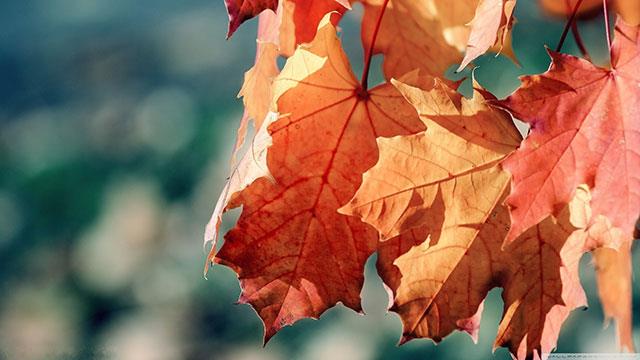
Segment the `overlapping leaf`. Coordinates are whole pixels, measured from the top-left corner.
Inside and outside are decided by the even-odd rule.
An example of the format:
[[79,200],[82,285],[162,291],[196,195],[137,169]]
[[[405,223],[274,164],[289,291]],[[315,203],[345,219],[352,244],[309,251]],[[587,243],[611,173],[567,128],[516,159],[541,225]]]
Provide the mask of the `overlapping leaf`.
[[624,351],[633,352],[635,348],[632,336],[633,332],[632,299],[632,275],[631,252],[630,242],[617,250],[609,248],[598,248],[593,251],[594,262],[596,269],[598,292],[607,320],[614,319],[616,323],[616,331],[620,348]]
[[549,71],[541,75],[523,77],[523,86],[499,105],[509,110],[517,118],[527,122],[531,127],[531,132],[521,148],[504,162],[504,167],[513,174],[512,192],[507,200],[511,210],[512,226],[507,240],[511,241],[550,214],[558,212],[572,197],[578,185],[585,183],[592,189],[592,208],[595,216],[604,215],[616,226],[631,235],[640,210],[640,60],[638,28],[618,21],[611,53],[612,69],[600,68],[584,60],[568,55],[551,52],[552,62]]
[[343,13],[351,7],[347,0],[320,0],[316,1],[296,0],[281,0],[275,13],[270,11],[262,12],[259,17],[255,65],[250,70],[246,72],[243,84],[238,96],[243,98],[245,109],[239,128],[232,160],[235,160],[236,154],[244,142],[249,126],[250,120],[254,121],[255,129],[260,128],[262,121],[269,110],[272,97],[272,82],[279,72],[277,61],[278,55],[290,56],[297,45],[309,42],[313,39],[320,21],[324,15],[331,12],[335,13],[331,18],[334,25],[338,23]]
[[[454,228],[458,231],[472,231],[458,226],[462,224],[480,224],[490,214],[508,183],[509,176],[497,164],[518,146],[521,137],[504,112],[494,110],[484,104],[484,99],[478,91],[472,100],[466,99],[436,78],[430,88],[423,89],[396,82],[397,87],[415,107],[428,129],[425,133],[379,140],[380,159],[376,166],[365,173],[362,185],[352,200],[341,211],[358,217],[377,228],[384,238],[391,238],[411,229],[425,227],[432,231],[444,228]],[[434,216],[435,212],[442,216]]]
[[403,342],[416,337],[427,337],[438,341],[456,329],[476,335],[479,327],[480,307],[489,290],[497,286],[504,287],[505,310],[496,341],[496,346],[506,346],[520,360],[550,352],[555,347],[560,327],[572,309],[587,304],[578,279],[577,264],[585,250],[583,233],[571,236],[574,229],[570,224],[568,208],[557,221],[549,218],[520,237],[517,242],[503,251],[502,245],[509,227],[508,210],[500,204],[507,191],[508,176],[498,165],[519,143],[519,135],[505,113],[488,108],[479,92],[469,101],[436,79],[431,88],[423,89],[396,83],[399,89],[416,108],[427,126],[427,131],[420,134],[379,140],[380,158],[379,163],[364,175],[363,183],[351,202],[340,211],[358,216],[378,229],[385,238],[394,237],[380,245],[378,267],[382,278],[395,296],[392,310],[398,313],[403,321]]
[[[365,13],[362,24],[362,39],[365,49],[371,48],[374,30],[380,31],[373,47],[374,53],[381,53],[385,54],[384,71],[386,78],[398,77],[415,69],[420,69],[431,75],[442,75],[449,66],[463,61],[459,68],[463,68],[495,45],[497,52],[504,50],[506,55],[515,59],[510,46],[510,31],[515,0],[464,0],[455,2],[440,0],[389,0],[384,15],[378,24],[378,18],[385,0],[363,0]],[[465,49],[466,54],[463,60],[459,52]]]
[[413,109],[391,85],[383,85],[365,93],[354,76],[333,27],[326,16],[313,43],[298,48],[274,83],[274,93],[277,109],[283,117],[268,127],[274,142],[267,155],[267,164],[276,183],[260,178],[232,199],[228,207],[244,206],[238,224],[225,237],[225,243],[214,260],[229,266],[238,273],[242,288],[240,302],[251,303],[265,323],[265,339],[270,338],[279,329],[304,317],[316,317],[339,301],[359,312],[364,262],[376,248],[378,237],[374,229],[354,218],[338,214],[336,210],[352,197],[361,180],[362,173],[377,161],[376,137],[413,133],[424,129]]
[[615,319],[619,345],[622,351],[633,351],[635,347],[632,337],[632,276],[631,253],[632,237],[619,229],[613,227],[608,219],[601,215],[593,216],[590,206],[591,196],[588,187],[582,185],[576,190],[576,194],[571,204],[571,220],[572,224],[584,230],[584,241],[585,251],[591,251],[593,256],[599,295],[604,311],[607,324],[610,319]]
[[316,0],[312,1],[304,0],[283,0],[283,6],[282,23],[280,31],[280,45],[281,53],[289,57],[294,51],[297,44],[307,43],[313,40],[320,20],[328,13],[333,12],[338,13],[331,18],[335,26],[340,18],[337,14],[342,14],[350,8],[350,3],[346,0]]
[[[569,207],[564,209],[557,220],[549,218],[529,230],[506,248],[501,248],[509,227],[509,216],[506,207],[498,205],[484,224],[475,224],[476,236],[468,242],[460,238],[436,234],[437,242],[432,239],[424,240],[429,233],[423,229],[415,229],[387,241],[380,245],[378,267],[380,275],[395,296],[395,303],[391,309],[397,312],[403,320],[403,341],[418,337],[428,337],[438,341],[455,329],[475,334],[479,327],[481,304],[488,291],[497,286],[503,287],[505,309],[496,340],[496,346],[506,346],[517,359],[539,358],[555,349],[561,326],[572,310],[586,305],[586,299],[580,283],[578,272],[579,261],[583,254],[594,246],[610,245],[611,236],[601,227],[586,227],[589,196],[575,196]],[[628,325],[630,306],[626,301],[612,301],[616,293],[628,298],[629,281],[625,273],[612,273],[628,265],[624,261],[621,267],[607,260],[608,269],[598,269],[599,282],[606,286],[606,295],[602,298],[609,315],[617,318],[621,343],[629,349],[633,349]],[[596,248],[596,256],[612,256],[610,248]],[[574,222],[581,227],[574,231]],[[600,251],[607,251],[607,255],[599,255]],[[571,209],[571,224],[568,218]]]
[[472,21],[464,59],[458,69],[459,72],[475,59],[486,52],[492,47],[496,47],[497,52],[499,53],[505,50],[505,54],[515,60],[515,56],[512,51],[511,44],[510,31],[513,24],[513,12],[516,5],[516,0],[480,0],[476,10],[475,15]]
[[578,280],[577,267],[578,261],[583,252],[574,243],[580,239],[567,240],[572,230],[566,213],[558,222],[548,219],[521,236],[512,246],[503,251],[501,247],[509,225],[508,213],[505,207],[499,205],[485,223],[475,224],[476,236],[467,242],[460,238],[440,235],[437,243],[427,241],[414,247],[395,261],[403,277],[396,292],[394,309],[403,319],[403,338],[408,339],[415,337],[428,337],[437,341],[467,323],[465,319],[474,316],[489,290],[497,286],[504,287],[503,298],[506,305],[496,340],[496,346],[506,346],[517,358],[522,359],[550,352],[555,346],[560,326],[573,308],[585,305],[585,299]]
[[266,115],[249,148],[240,161],[234,167],[223,189],[217,202],[211,217],[206,227],[204,238],[205,246],[210,243],[212,248],[205,269],[205,275],[216,247],[218,233],[223,215],[231,198],[237,193],[249,186],[252,182],[259,178],[271,178],[267,163],[267,149],[272,145],[272,139],[267,130],[270,124],[277,120],[278,114],[274,113]]
[[229,25],[227,35],[229,39],[242,23],[258,15],[265,10],[269,9],[275,12],[278,5],[278,0],[224,0],[229,18]]
[[[461,56],[460,52],[444,38],[442,24],[434,11],[434,7],[429,5],[427,0],[389,0],[388,4],[383,0],[367,0],[363,2],[365,10],[361,31],[363,46],[366,50],[372,48],[374,53],[384,53],[383,71],[387,79],[397,78],[417,68],[431,75],[440,75],[453,64],[459,63]],[[387,5],[381,19],[380,14],[385,3]],[[371,43],[376,31],[377,35],[374,45]]]
[[[335,24],[350,6],[348,0],[282,0],[278,2],[225,0],[230,14],[230,35],[243,21],[260,13],[256,65],[246,74],[242,92],[246,112],[239,129],[237,149],[243,142],[250,118],[256,120],[257,135],[232,174],[215,209],[205,237],[214,240],[223,210],[243,206],[242,215],[217,254],[214,246],[208,259],[229,266],[237,273],[243,290],[238,302],[251,304],[265,323],[265,342],[281,328],[305,317],[316,318],[339,301],[359,312],[364,261],[378,250],[378,271],[391,295],[390,308],[402,317],[403,342],[420,336],[439,341],[457,329],[477,339],[484,298],[493,287],[503,287],[504,311],[494,346],[505,346],[518,359],[540,358],[555,348],[561,326],[572,310],[587,304],[578,276],[578,262],[584,253],[592,250],[605,317],[615,319],[621,347],[631,351],[631,231],[640,211],[640,65],[638,28],[618,21],[612,52],[612,69],[599,68],[578,58],[551,52],[553,62],[548,73],[524,78],[524,86],[504,102],[479,89],[471,99],[462,98],[448,82],[420,74],[441,74],[450,66],[462,60],[459,70],[490,49],[510,51],[510,32],[516,0],[363,0],[362,38],[368,67],[371,53],[384,54],[384,76],[391,81],[368,91],[366,70],[359,84],[336,36]],[[486,104],[488,100],[532,125],[531,134],[515,154],[521,138],[506,112]],[[638,6],[619,0],[617,7],[632,19]],[[279,76],[276,57],[291,56]]]
[[263,121],[266,117],[269,110],[272,97],[272,82],[279,73],[279,71],[276,61],[279,52],[277,46],[273,43],[267,42],[258,44],[255,64],[250,70],[245,73],[243,85],[238,95],[243,98],[245,110],[238,129],[237,139],[234,148],[234,158],[244,142],[248,129],[250,120],[254,119],[254,127],[257,129],[261,128]]

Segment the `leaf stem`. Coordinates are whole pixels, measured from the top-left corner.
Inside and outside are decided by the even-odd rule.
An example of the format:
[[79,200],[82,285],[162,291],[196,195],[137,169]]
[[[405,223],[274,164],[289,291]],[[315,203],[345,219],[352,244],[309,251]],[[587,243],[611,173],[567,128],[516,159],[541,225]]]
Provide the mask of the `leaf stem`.
[[[571,22],[571,30],[575,41],[583,57],[587,60],[591,61],[591,58],[579,32],[579,29],[576,21]],[[565,4],[566,8],[567,16],[569,16],[572,10],[571,5],[571,0],[565,0]]]
[[375,25],[370,45],[365,56],[365,62],[361,79],[361,87],[365,92],[368,88],[368,82],[369,72],[371,64],[373,54],[373,50],[378,34],[384,14],[388,4],[389,0],[384,0],[383,4],[382,4],[380,13]]
[[604,18],[606,34],[607,42],[609,53],[611,53],[611,42],[610,27],[609,22],[608,11],[607,0],[603,0],[603,6]]
[[[564,28],[560,39],[555,51],[560,52],[569,30],[570,29],[572,24],[575,20],[575,19],[577,12],[583,1],[584,0],[579,0],[574,7],[570,16]],[[605,1],[607,0],[602,0]]]
[[587,49],[579,32],[578,25],[577,27],[577,22],[573,21],[571,28],[574,39],[580,51],[584,58],[590,61],[591,59]]

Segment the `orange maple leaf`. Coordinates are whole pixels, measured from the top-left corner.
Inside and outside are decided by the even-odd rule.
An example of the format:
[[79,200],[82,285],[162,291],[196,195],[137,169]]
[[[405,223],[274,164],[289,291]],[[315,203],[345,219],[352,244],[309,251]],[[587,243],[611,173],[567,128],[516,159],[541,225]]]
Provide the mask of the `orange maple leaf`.
[[267,164],[275,183],[261,177],[231,199],[228,208],[243,206],[243,211],[235,228],[225,235],[225,244],[215,256],[215,261],[227,265],[238,273],[242,289],[240,303],[251,303],[265,323],[265,341],[281,328],[305,317],[316,318],[328,308],[339,302],[357,311],[361,311],[360,292],[362,287],[364,262],[376,250],[378,237],[374,229],[354,218],[338,214],[336,210],[353,196],[361,180],[362,173],[376,162],[378,154],[375,137],[414,133],[425,129],[413,109],[390,83],[366,91],[362,89],[352,72],[348,61],[336,36],[336,30],[327,17],[323,18],[314,41],[298,48],[274,83],[275,106],[283,117],[269,126],[273,144],[267,154]]
[[270,11],[262,12],[259,17],[255,65],[245,73],[244,81],[238,97],[242,97],[245,108],[238,130],[237,137],[232,156],[232,164],[234,164],[237,153],[243,144],[249,127],[250,121],[254,120],[254,128],[260,128],[263,120],[269,110],[272,97],[272,82],[279,73],[277,62],[278,56],[290,56],[297,45],[311,41],[315,35],[319,22],[325,14],[333,12],[331,19],[334,25],[338,23],[343,13],[351,7],[346,0],[318,0],[313,2],[304,0],[281,0],[275,13]]
[[569,209],[563,212],[559,220],[549,218],[530,230],[503,251],[502,246],[509,227],[508,210],[500,204],[507,192],[508,174],[501,170],[499,162],[518,146],[520,137],[506,113],[490,110],[479,90],[469,101],[436,79],[432,86],[422,89],[396,82],[396,86],[415,107],[428,128],[424,133],[379,140],[380,158],[378,164],[364,174],[363,183],[351,202],[339,211],[358,216],[378,229],[385,240],[379,247],[378,271],[394,297],[392,310],[398,313],[403,321],[403,342],[416,337],[428,337],[437,342],[456,329],[468,332],[475,338],[479,327],[480,307],[489,290],[497,286],[504,287],[505,310],[496,341],[496,346],[505,346],[520,359],[543,356],[555,347],[560,327],[572,309],[587,304],[578,277],[578,261],[586,249],[584,232],[575,232],[569,221]]
[[[506,113],[494,110],[487,106],[481,92],[476,92],[471,100],[464,98],[441,80],[432,79],[430,84],[423,79],[423,89],[394,81],[399,90],[415,107],[428,129],[425,133],[379,140],[380,159],[376,165],[364,174],[363,183],[352,200],[339,211],[346,214],[355,215],[375,227],[386,240],[412,229],[426,227],[433,231],[443,228],[453,228],[457,225],[482,223],[494,208],[508,183],[509,175],[500,168],[499,163],[518,146],[521,137]],[[445,215],[447,216],[434,216],[434,212]]]
[[596,278],[599,296],[602,304],[606,320],[615,319],[616,323],[616,331],[620,348],[624,351],[634,352],[635,348],[632,335],[633,334],[632,297],[632,274],[631,251],[631,242],[627,242],[624,246],[617,250],[609,248],[598,248],[593,251],[593,258],[596,271]]
[[510,57],[516,62],[510,43],[510,30],[513,24],[513,12],[516,5],[516,0],[480,0],[474,17],[472,21],[464,59],[458,68],[458,72],[462,70],[475,59],[486,52],[494,46],[498,54],[505,50],[505,55]]
[[279,70],[276,62],[279,51],[275,44],[269,42],[258,44],[255,65],[245,73],[244,80],[242,87],[237,96],[242,97],[245,108],[237,133],[237,137],[233,152],[232,165],[238,151],[243,145],[248,129],[250,121],[253,119],[255,128],[258,129],[262,126],[263,121],[266,117],[270,107],[272,96],[272,82],[279,73]]
[[548,219],[531,229],[503,251],[502,244],[509,225],[508,212],[505,207],[499,205],[485,223],[475,225],[476,235],[471,241],[449,236],[438,235],[437,241],[432,238],[414,246],[404,254],[394,251],[400,239],[392,239],[379,251],[391,251],[386,257],[398,256],[394,263],[402,277],[396,290],[395,303],[391,309],[399,314],[403,322],[403,341],[418,337],[428,337],[438,341],[455,329],[472,332],[477,330],[479,319],[478,308],[490,289],[499,286],[504,287],[503,296],[505,307],[495,344],[506,347],[519,359],[535,357],[551,351],[555,346],[560,327],[572,309],[587,304],[578,279],[578,261],[583,253],[579,237],[569,237],[573,229],[568,222],[568,212],[558,221]]
[[216,248],[217,236],[221,223],[223,214],[234,195],[247,187],[254,181],[259,178],[265,178],[273,180],[267,165],[267,150],[272,144],[272,139],[267,130],[270,125],[279,118],[277,113],[269,113],[265,118],[253,139],[251,145],[242,158],[234,167],[219,197],[213,212],[205,230],[204,241],[206,247],[209,243],[212,248],[210,256],[205,267],[205,277],[212,259],[211,258]]
[[[516,0],[463,0],[454,2],[441,0],[363,0],[365,11],[362,23],[362,40],[365,48],[370,48],[374,30],[379,28],[379,34],[373,47],[374,53],[383,53],[385,57],[383,68],[386,78],[399,77],[412,70],[419,69],[431,75],[441,75],[452,65],[462,61],[459,71],[492,47],[515,60],[510,43],[510,29],[513,23],[512,14]],[[381,24],[377,23],[378,16],[385,4],[386,8]],[[460,52],[466,48],[466,54],[463,60]]]
[[[495,344],[507,347],[517,359],[540,358],[555,348],[561,326],[572,310],[586,305],[586,298],[581,286],[578,273],[579,260],[593,242],[591,228],[576,228],[573,224],[574,212],[579,214],[588,199],[578,196],[561,213],[558,219],[548,218],[522,235],[503,250],[503,241],[509,227],[509,217],[507,207],[498,205],[485,223],[464,225],[476,230],[474,237],[449,236],[446,229],[431,234],[424,228],[417,228],[382,243],[379,248],[378,270],[390,292],[393,305],[391,309],[399,314],[403,322],[403,342],[419,337],[428,337],[437,342],[455,330],[465,331],[475,337],[479,328],[481,305],[488,291],[495,287],[503,287],[505,309]],[[620,326],[624,326],[628,309],[622,304],[613,304],[612,293],[606,299],[612,307],[610,314],[618,319]],[[608,288],[626,286],[613,283],[615,277],[610,276],[605,279]],[[627,341],[627,332],[622,334],[621,341]],[[447,215],[435,213],[439,218]],[[587,222],[577,220],[582,225]]]
[[281,53],[286,56],[290,56],[294,51],[297,45],[312,41],[315,35],[319,23],[324,16],[328,13],[333,12],[338,13],[330,18],[335,26],[341,17],[336,15],[344,13],[352,7],[347,0],[316,0],[312,1],[304,0],[283,0],[283,6],[282,23],[280,31],[280,45]]
[[635,347],[632,337],[632,278],[631,247],[633,238],[619,229],[613,227],[608,219],[601,215],[593,217],[590,205],[591,195],[587,186],[581,185],[577,190],[573,200],[570,204],[571,214],[571,223],[583,230],[585,251],[591,251],[596,272],[596,281],[598,285],[598,291],[607,322],[611,319],[615,319],[619,345],[621,350],[634,351]]
[[[462,58],[459,50],[445,39],[440,19],[426,0],[364,0],[363,4],[365,9],[361,32],[364,49],[372,49],[374,54],[380,53],[384,54],[383,70],[386,78],[400,77],[409,72],[418,69],[430,75],[441,75],[448,67],[459,62]],[[383,16],[379,16],[382,10],[385,5]],[[372,38],[376,39],[373,45]],[[376,31],[378,36],[373,36]]]

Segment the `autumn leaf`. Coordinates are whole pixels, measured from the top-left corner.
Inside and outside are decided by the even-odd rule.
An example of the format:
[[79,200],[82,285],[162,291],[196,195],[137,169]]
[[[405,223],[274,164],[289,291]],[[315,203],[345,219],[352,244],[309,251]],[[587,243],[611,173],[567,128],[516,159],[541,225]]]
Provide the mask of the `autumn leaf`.
[[480,0],[474,17],[471,23],[471,28],[464,58],[457,71],[461,71],[476,58],[482,55],[490,49],[495,46],[499,54],[504,49],[506,49],[506,55],[510,57],[515,61],[515,56],[512,51],[510,41],[510,30],[513,23],[513,12],[516,4],[516,0]]
[[475,225],[476,235],[467,242],[460,238],[438,234],[437,242],[432,239],[424,240],[428,233],[423,229],[415,229],[382,243],[379,250],[378,271],[395,298],[395,304],[391,309],[399,314],[403,322],[403,342],[418,337],[428,337],[438,341],[454,330],[471,332],[479,327],[479,307],[489,290],[498,286],[504,287],[505,312],[499,328],[496,346],[507,346],[518,360],[549,352],[555,348],[561,325],[573,309],[587,305],[578,275],[579,260],[585,251],[586,238],[583,231],[572,232],[574,228],[569,222],[568,209],[562,212],[559,220],[548,219],[529,231],[504,250],[500,248],[509,226],[508,210],[499,205],[485,223]]
[[[381,53],[385,55],[383,68],[386,78],[398,77],[415,69],[419,69],[430,75],[442,75],[451,65],[459,63],[462,59],[460,52],[466,49],[467,53],[458,70],[463,69],[476,58],[490,49],[500,52],[504,49],[504,54],[515,60],[510,43],[510,29],[513,23],[512,14],[516,0],[463,0],[454,2],[441,0],[363,0],[365,11],[362,23],[362,41],[365,49],[370,48],[374,29],[380,29],[374,48],[374,53]],[[386,3],[386,10],[380,24],[377,23],[378,15]]]
[[338,23],[343,13],[351,7],[343,0],[320,0],[311,2],[300,0],[284,0],[279,3],[276,13],[270,12],[262,12],[259,17],[255,65],[245,73],[244,81],[238,97],[242,97],[245,108],[238,130],[237,138],[232,157],[232,164],[234,163],[237,152],[244,142],[251,120],[255,121],[254,128],[260,128],[262,120],[269,110],[272,97],[272,82],[279,73],[277,59],[279,55],[290,56],[297,45],[311,41],[316,33],[317,27],[322,17],[329,12],[336,12],[331,18],[334,25]]
[[[251,304],[263,321],[265,343],[281,328],[303,318],[316,318],[338,302],[360,312],[364,263],[374,252],[378,253],[377,269],[390,296],[390,309],[399,314],[404,329],[401,342],[426,337],[438,342],[453,331],[464,331],[477,341],[485,297],[492,288],[503,287],[504,308],[494,346],[507,347],[515,359],[541,359],[555,348],[562,324],[574,309],[587,305],[577,268],[584,253],[592,252],[600,296],[607,320],[614,318],[621,348],[632,351],[631,232],[640,212],[639,49],[638,27],[618,21],[611,51],[611,69],[602,68],[572,56],[551,52],[552,66],[542,75],[524,77],[522,88],[502,102],[475,83],[472,99],[458,94],[457,85],[434,77],[460,61],[459,71],[488,50],[513,56],[510,44],[516,0],[363,0],[362,39],[365,52],[362,78],[358,82],[336,35],[336,25],[350,6],[349,0],[279,0],[274,11],[274,3],[239,1],[232,22],[260,14],[255,66],[247,73],[240,94],[246,107],[235,148],[241,147],[251,119],[259,129],[249,148],[232,173],[208,225],[206,239],[214,242],[207,261],[224,264],[237,272],[242,290],[239,302]],[[225,235],[225,244],[216,252],[215,239],[223,211],[243,207],[237,225]],[[388,82],[369,90],[368,81],[372,54],[383,54],[383,72]],[[640,9],[634,1],[618,0],[613,7],[633,25]],[[530,136],[523,142],[507,111],[531,125]],[[275,61],[278,56],[289,57],[281,73]],[[563,17],[576,1],[563,1]],[[569,21],[559,43],[571,26],[577,38],[577,26]]]
[[235,166],[238,153],[244,143],[251,121],[254,121],[254,129],[261,129],[262,122],[269,110],[272,97],[271,85],[274,79],[279,73],[277,58],[279,54],[279,45],[280,29],[282,18],[282,4],[280,3],[276,12],[266,11],[259,14],[258,21],[258,26],[256,42],[256,53],[254,66],[245,73],[243,84],[238,94],[243,99],[244,111],[237,132],[236,140],[231,157],[231,167]]
[[640,65],[638,28],[618,21],[611,53],[612,69],[599,68],[583,59],[550,51],[552,62],[550,69],[544,75],[524,76],[522,86],[513,95],[497,104],[531,126],[531,132],[519,150],[504,162],[505,169],[512,173],[512,191],[507,200],[511,210],[512,226],[506,241],[511,242],[520,234],[549,215],[558,212],[572,197],[576,188],[583,183],[591,187],[593,196],[591,204],[594,216],[602,215],[608,218],[614,227],[622,229],[630,235],[640,212],[640,114]]
[[616,320],[616,331],[620,348],[624,351],[634,352],[635,348],[632,336],[633,332],[632,299],[632,275],[631,252],[631,242],[628,242],[618,250],[607,248],[598,248],[593,251],[593,258],[596,271],[596,278],[598,286],[598,291],[605,315],[607,320],[612,319]]
[[233,152],[233,159],[244,142],[249,125],[250,120],[254,119],[254,127],[259,129],[269,110],[272,97],[272,93],[271,84],[279,72],[276,60],[279,52],[277,46],[272,43],[259,43],[256,58],[255,64],[250,70],[245,73],[243,85],[237,97],[242,97],[245,106],[245,110],[238,129],[237,139]]
[[264,321],[266,341],[281,328],[305,317],[316,318],[328,308],[339,302],[357,311],[361,311],[360,292],[362,287],[364,262],[376,250],[378,237],[374,229],[354,218],[338,214],[336,210],[350,199],[361,182],[362,173],[377,161],[376,137],[415,133],[424,129],[415,112],[392,85],[387,84],[365,91],[355,78],[328,16],[322,20],[315,39],[308,45],[301,45],[287,62],[274,84],[275,106],[283,117],[268,127],[274,143],[268,150],[267,163],[275,183],[262,177],[232,198],[228,208],[243,206],[243,211],[236,226],[225,237],[225,242],[214,260],[230,267],[238,274],[243,289],[239,302],[251,304]]
[[318,25],[321,20],[327,13],[336,12],[337,14],[331,17],[333,24],[336,26],[341,16],[335,16],[341,14],[352,8],[347,0],[316,0],[312,1],[304,0],[283,0],[283,18],[280,33],[280,45],[281,53],[286,56],[290,56],[294,51],[298,44],[311,42],[315,36]]
[[263,11],[269,9],[275,12],[278,5],[278,0],[224,0],[229,18],[229,25],[227,35],[229,39],[242,23],[258,15]]
[[255,180],[262,177],[272,179],[267,164],[267,149],[272,145],[272,139],[267,130],[268,126],[278,118],[278,114],[274,113],[269,113],[265,118],[252,141],[251,145],[242,158],[234,168],[221,193],[211,217],[205,229],[204,242],[205,246],[211,244],[211,251],[205,269],[205,277],[216,248],[217,238],[222,218],[223,213],[227,210],[227,206],[234,195],[247,187]]
[[[428,337],[438,341],[456,329],[461,329],[459,320],[474,316],[489,290],[497,286],[504,287],[503,296],[505,307],[495,344],[506,347],[519,359],[529,358],[536,354],[548,353],[554,348],[561,324],[573,308],[586,304],[577,276],[577,264],[582,252],[581,247],[570,244],[568,239],[573,229],[568,222],[568,214],[556,222],[549,218],[524,234],[509,248],[502,250],[502,243],[509,225],[508,213],[505,207],[499,205],[485,223],[474,225],[477,235],[468,242],[452,236],[440,236],[438,242],[428,241],[413,247],[394,261],[403,277],[396,292],[395,304],[392,310],[398,313],[403,321],[403,341],[418,337]],[[573,242],[581,240],[576,237]]]
[[[578,277],[578,262],[585,250],[586,237],[581,232],[571,236],[574,229],[569,222],[568,209],[559,220],[549,218],[519,238],[516,243],[503,251],[502,244],[509,227],[508,210],[499,204],[507,191],[508,177],[498,165],[519,143],[519,135],[505,113],[493,111],[486,105],[481,92],[476,92],[471,100],[464,99],[440,81],[434,80],[432,88],[421,89],[395,82],[401,92],[417,109],[427,128],[425,133],[379,140],[380,159],[377,165],[365,173],[362,185],[351,202],[339,211],[358,216],[378,229],[386,240],[379,245],[378,270],[395,301],[391,309],[399,314],[404,323],[402,343],[416,337],[428,337],[437,342],[455,330],[467,331],[473,338],[479,329],[480,307],[489,290],[497,286],[504,286],[505,311],[495,346],[507,346],[515,356],[521,359],[548,353],[555,347],[561,325],[574,308],[587,305]],[[439,176],[441,180],[429,178]]]
[[[362,23],[362,41],[364,49],[373,49],[373,54],[384,53],[383,71],[387,79],[397,78],[413,70],[418,69],[430,75],[442,75],[447,68],[461,60],[461,53],[446,40],[443,34],[443,27],[428,0],[367,0],[363,2],[365,12]],[[380,14],[385,4],[386,6],[384,13],[379,23]],[[371,43],[377,30],[375,45]]]
[[[364,174],[363,182],[352,200],[339,211],[343,213],[357,216],[377,229],[385,240],[415,228],[427,227],[432,231],[457,225],[482,223],[493,209],[508,183],[509,176],[498,165],[520,142],[519,134],[506,113],[492,109],[485,105],[483,96],[477,91],[471,100],[464,98],[440,80],[432,79],[431,87],[422,89],[394,81],[399,90],[416,108],[428,130],[424,133],[378,140],[380,159],[376,165]],[[464,232],[471,229],[459,229]]]
[[610,319],[616,320],[617,334],[620,350],[635,351],[632,336],[632,279],[631,246],[633,238],[619,229],[613,227],[608,219],[601,215],[594,217],[590,207],[591,195],[587,185],[582,185],[577,188],[575,197],[570,204],[571,216],[571,223],[583,230],[585,251],[591,251],[593,256],[593,262],[595,266],[599,297],[603,307],[607,324]]
[[473,334],[479,328],[481,304],[489,290],[495,287],[503,287],[504,312],[495,344],[507,347],[517,359],[540,358],[542,354],[548,354],[555,348],[561,326],[573,309],[586,306],[586,299],[580,283],[578,271],[579,260],[587,250],[587,229],[577,229],[570,223],[569,210],[584,208],[584,199],[576,197],[571,203],[571,208],[565,208],[558,219],[548,218],[519,237],[515,242],[503,249],[502,245],[509,226],[509,215],[506,207],[498,205],[485,223],[463,225],[476,230],[474,238],[448,236],[444,230],[434,238],[424,240],[428,232],[423,229],[414,229],[382,243],[379,249],[378,270],[396,303],[390,308],[399,314],[403,322],[403,342],[419,337],[428,337],[437,342],[456,329]]
[[636,26],[640,25],[640,2],[633,0],[618,0],[614,2],[615,8],[618,13],[622,18],[628,25]]
[[[323,16],[330,12],[343,13],[352,8],[348,0],[316,0],[312,1],[302,0],[225,0],[229,17],[229,30],[227,38],[231,36],[243,22],[258,15],[269,14],[258,29],[258,39],[262,41],[271,42],[279,46],[283,55],[290,56],[298,44],[309,42],[313,39],[318,25]],[[339,21],[339,17],[333,17],[334,25]],[[262,12],[268,9],[273,12]]]

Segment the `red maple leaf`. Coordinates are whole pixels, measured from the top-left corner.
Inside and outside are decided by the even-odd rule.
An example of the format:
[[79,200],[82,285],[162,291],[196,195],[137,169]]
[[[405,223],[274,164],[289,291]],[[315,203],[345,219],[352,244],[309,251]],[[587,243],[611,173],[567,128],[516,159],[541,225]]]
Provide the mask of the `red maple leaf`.
[[511,112],[513,116],[531,125],[531,133],[518,150],[503,162],[504,168],[512,173],[512,192],[506,201],[511,209],[512,226],[507,239],[508,243],[550,214],[555,214],[569,202],[579,184],[587,184],[592,190],[592,207],[594,214],[607,216],[614,225],[631,234],[640,211],[640,60],[638,27],[627,25],[621,20],[616,23],[614,42],[611,51],[611,69],[598,67],[587,61],[573,56],[549,51],[552,59],[550,69],[544,74],[524,77],[522,87],[509,97],[496,103]]

